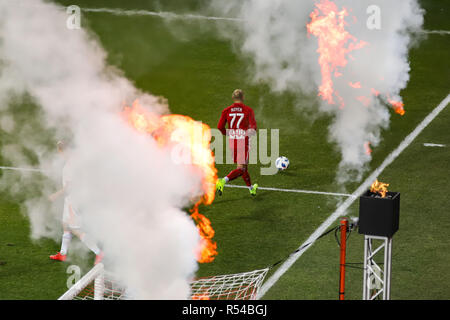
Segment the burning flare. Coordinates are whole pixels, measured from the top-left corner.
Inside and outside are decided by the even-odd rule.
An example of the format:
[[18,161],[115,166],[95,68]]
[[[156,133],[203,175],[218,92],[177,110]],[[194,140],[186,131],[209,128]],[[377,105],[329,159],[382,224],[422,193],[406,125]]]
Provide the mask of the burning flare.
[[359,82],[354,83],[350,82],[349,81],[349,86],[354,88],[357,89],[361,88],[361,83]]
[[401,115],[402,117],[405,113],[404,106],[403,102],[399,101],[391,100],[393,99],[388,99],[388,101],[392,106],[394,110],[396,113]]
[[[348,24],[345,20],[349,14],[347,8],[343,7],[340,11],[336,4],[328,0],[320,0],[315,5],[315,9],[310,14],[311,21],[306,25],[308,33],[314,35],[318,41],[318,47],[317,51],[319,54],[318,62],[320,67],[322,77],[318,95],[329,104],[333,105],[337,104],[340,109],[345,108],[346,101],[334,87],[333,81],[338,78],[343,76],[343,70],[346,66],[349,58],[354,59],[351,55],[352,51],[358,50],[369,45],[369,43],[358,39],[345,29]],[[394,100],[387,95],[385,99],[392,107],[395,112],[403,116],[405,113],[403,102]],[[370,107],[373,96],[359,95],[354,98],[360,102],[363,107]],[[350,81],[346,83],[353,89],[361,91],[364,87],[364,83],[357,81]],[[369,92],[373,95],[379,98],[380,92],[372,87]],[[369,154],[373,151],[365,144],[366,154]]]
[[[335,104],[333,95],[339,100],[341,108],[344,106],[344,102],[337,91],[333,90],[333,76],[336,78],[342,75],[339,69],[347,66],[347,56],[353,51],[368,45],[368,43],[363,41],[359,41],[345,29],[345,18],[348,14],[346,7],[339,11],[337,7],[333,2],[327,0],[323,0],[316,4],[316,8],[310,15],[311,21],[307,26],[307,31],[318,38],[318,43],[319,63],[321,70],[322,82],[319,88],[319,95],[330,104]],[[350,86],[360,88],[362,84],[358,83],[349,83]]]
[[199,202],[190,210],[191,216],[197,224],[197,227],[202,238],[201,243],[201,248],[199,256],[198,261],[202,263],[207,263],[212,262],[217,254],[217,244],[211,239],[214,237],[215,233],[214,229],[212,228],[210,220],[203,215],[199,213],[198,208]]
[[213,202],[215,195],[215,185],[217,178],[217,170],[215,167],[214,156],[210,148],[211,134],[210,127],[187,116],[173,114],[160,116],[151,112],[140,106],[139,102],[135,100],[131,107],[125,107],[123,113],[127,121],[137,130],[142,133],[150,134],[161,147],[168,146],[176,146],[179,152],[175,154],[181,163],[192,165],[193,169],[199,172],[202,176],[202,186],[203,192],[201,196],[193,195],[197,197],[196,202],[191,210],[191,216],[197,224],[197,228],[202,239],[200,244],[200,248],[197,260],[201,263],[212,262],[217,254],[217,245],[212,239],[215,233],[208,218],[198,212],[198,208],[200,204],[208,205]]
[[386,197],[386,193],[388,192],[387,188],[389,185],[390,184],[380,182],[376,179],[374,183],[372,184],[370,188],[370,192],[379,194],[382,198]]
[[[341,108],[345,105],[344,100],[337,91],[333,89],[333,79],[343,75],[338,68],[344,68],[348,63],[347,57],[351,57],[350,52],[360,49],[368,45],[368,42],[358,40],[345,29],[346,24],[345,17],[349,15],[347,10],[344,6],[340,12],[335,4],[328,0],[322,0],[316,4],[316,8],[310,15],[311,21],[307,26],[307,31],[318,38],[318,49],[319,57],[318,61],[321,69],[322,81],[319,90],[319,95],[330,104],[335,104],[334,97],[336,97]],[[388,96],[388,101],[392,106],[395,112],[401,115],[405,114],[404,106],[403,102],[393,100]],[[370,97],[360,96],[356,98],[365,106],[368,106],[370,102]],[[359,82],[348,82],[349,86],[355,89],[360,89],[364,86]],[[379,96],[380,92],[372,88],[371,91],[375,96]]]
[[370,142],[366,142],[364,145],[365,151],[367,155],[370,155],[372,152],[372,150],[370,146]]

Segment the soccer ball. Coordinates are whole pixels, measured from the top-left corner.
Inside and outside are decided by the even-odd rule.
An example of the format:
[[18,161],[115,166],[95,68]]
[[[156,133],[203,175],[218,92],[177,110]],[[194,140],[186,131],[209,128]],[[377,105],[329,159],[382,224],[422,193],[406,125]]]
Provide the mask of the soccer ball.
[[286,170],[289,166],[290,163],[288,158],[284,156],[281,156],[277,158],[275,162],[276,167],[279,171]]

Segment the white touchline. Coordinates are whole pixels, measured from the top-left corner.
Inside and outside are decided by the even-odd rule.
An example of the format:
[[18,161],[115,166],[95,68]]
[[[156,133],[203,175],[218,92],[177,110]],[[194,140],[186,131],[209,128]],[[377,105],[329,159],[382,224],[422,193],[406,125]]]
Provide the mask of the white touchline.
[[[354,195],[350,194],[342,193],[326,192],[309,190],[293,189],[274,188],[272,187],[258,187],[258,190],[264,190],[273,191],[286,192],[297,193],[314,194],[325,195],[336,196],[347,197],[351,197]],[[227,184],[224,186],[228,187],[237,188],[243,188],[247,189],[248,187],[247,186],[237,185],[231,185]]]
[[353,192],[352,197],[348,197],[310,236],[299,248],[310,242],[312,244],[290,256],[274,273],[262,286],[257,296],[257,299],[261,299],[267,292],[280,278],[297,260],[307,249],[312,247],[312,245],[331,225],[339,217],[345,214],[347,210],[359,196],[365,192],[382,171],[396,159],[412,142],[436,117],[448,104],[450,101],[450,94],[448,94],[444,100],[429,114],[424,119],[399,145],[394,151],[392,151],[379,167],[373,171],[359,187]]
[[81,8],[81,10],[85,12],[100,13],[107,13],[120,16],[157,16],[162,18],[175,19],[205,20],[214,20],[237,21],[244,21],[241,19],[237,18],[221,17],[207,16],[191,14],[180,14],[169,12],[160,11],[160,12],[155,11],[141,10],[127,10],[116,8]]
[[[138,10],[131,10],[116,8],[81,8],[81,10],[85,12],[96,13],[106,13],[121,16],[157,16],[162,18],[175,19],[205,20],[226,21],[233,21],[237,22],[242,21],[246,20],[241,18],[225,17],[220,17],[210,16],[191,14],[179,14],[171,12],[160,11]],[[446,30],[422,30],[418,33],[433,34],[446,35],[450,35],[450,31]]]

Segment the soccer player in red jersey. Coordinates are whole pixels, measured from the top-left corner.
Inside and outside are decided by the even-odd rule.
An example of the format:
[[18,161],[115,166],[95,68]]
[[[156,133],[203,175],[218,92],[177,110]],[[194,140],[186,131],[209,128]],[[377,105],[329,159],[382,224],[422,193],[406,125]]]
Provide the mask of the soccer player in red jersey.
[[[243,103],[245,97],[241,89],[235,89],[232,95],[233,104],[222,111],[222,114],[218,124],[218,128],[223,134],[229,136],[229,143],[233,156],[233,161],[237,164],[237,168],[231,171],[226,177],[217,180],[216,189],[219,195],[222,195],[225,184],[230,181],[242,176],[249,190],[251,195],[255,196],[258,185],[256,184],[252,185],[250,176],[248,172],[249,150],[249,137],[256,134],[257,126],[253,110],[248,106]],[[226,125],[228,122],[228,129],[226,129]]]

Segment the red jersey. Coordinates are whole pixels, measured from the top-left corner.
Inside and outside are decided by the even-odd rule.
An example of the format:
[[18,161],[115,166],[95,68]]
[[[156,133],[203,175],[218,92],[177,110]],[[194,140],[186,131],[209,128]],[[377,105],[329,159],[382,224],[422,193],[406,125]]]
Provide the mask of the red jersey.
[[[242,103],[234,103],[234,104],[224,109],[218,124],[218,128],[224,135],[228,135],[231,140],[238,139],[236,140],[245,139],[248,143],[248,136],[246,136],[247,130],[252,129],[256,130],[257,128],[254,112],[250,107],[245,105]],[[228,123],[228,130],[226,130],[226,123]]]
[[[233,153],[233,162],[240,164],[248,164],[249,158],[249,137],[246,132],[250,129],[256,130],[257,128],[254,112],[250,107],[240,103],[234,103],[234,104],[224,109],[218,124],[218,129],[225,135],[229,136],[230,147]],[[226,125],[228,122],[228,129],[226,129]]]

